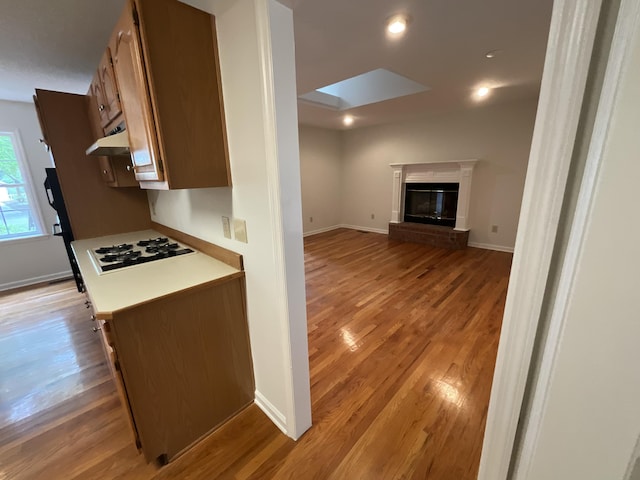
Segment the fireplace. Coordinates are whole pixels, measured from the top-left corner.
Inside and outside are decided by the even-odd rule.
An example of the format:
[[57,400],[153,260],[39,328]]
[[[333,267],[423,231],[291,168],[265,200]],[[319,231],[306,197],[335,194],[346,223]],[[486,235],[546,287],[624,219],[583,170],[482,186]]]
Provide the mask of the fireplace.
[[410,222],[455,227],[459,188],[459,183],[405,183],[405,197],[404,222]]
[[393,189],[391,219],[389,225],[389,238],[397,240],[424,243],[439,247],[458,249],[466,247],[469,235],[469,215],[472,175],[477,159],[427,163],[391,164],[393,171]]

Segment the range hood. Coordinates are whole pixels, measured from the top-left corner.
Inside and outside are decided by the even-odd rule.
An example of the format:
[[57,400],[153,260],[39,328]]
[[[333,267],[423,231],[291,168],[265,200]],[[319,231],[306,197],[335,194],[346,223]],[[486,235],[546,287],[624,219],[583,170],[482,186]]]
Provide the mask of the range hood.
[[86,155],[103,156],[129,155],[130,151],[127,133],[126,130],[99,139],[86,150]]

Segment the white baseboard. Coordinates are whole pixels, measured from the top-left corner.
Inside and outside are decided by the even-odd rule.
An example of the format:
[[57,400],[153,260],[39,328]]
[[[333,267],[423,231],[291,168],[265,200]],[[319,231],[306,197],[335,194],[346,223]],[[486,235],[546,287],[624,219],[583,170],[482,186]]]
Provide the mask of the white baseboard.
[[45,275],[11,282],[0,284],[0,291],[3,291],[41,283],[49,282],[66,278],[72,278],[73,276],[72,271],[66,271],[53,274]]
[[257,390],[255,392],[255,403],[271,420],[285,435],[289,436],[286,425],[286,417]]
[[303,237],[305,237],[323,233],[337,229],[342,227],[339,225],[333,225],[333,226],[321,228],[321,229],[314,230],[303,233]]
[[377,228],[360,226],[344,224],[342,224],[338,227],[342,228],[346,228],[350,229],[357,230],[374,233],[384,234],[388,234],[388,228],[382,229]]
[[374,233],[384,234],[388,234],[388,229],[383,229],[368,227],[344,224],[340,224],[328,227],[320,229],[307,232],[302,235],[305,237],[310,236],[342,228],[357,230]]
[[468,246],[478,248],[491,250],[510,253],[514,253],[514,247],[509,247],[497,245],[489,244],[474,242],[468,242]]

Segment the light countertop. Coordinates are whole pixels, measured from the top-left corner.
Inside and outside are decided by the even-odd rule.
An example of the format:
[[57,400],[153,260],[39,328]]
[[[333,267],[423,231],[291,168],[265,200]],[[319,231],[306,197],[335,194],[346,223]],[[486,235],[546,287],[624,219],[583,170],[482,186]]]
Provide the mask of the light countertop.
[[98,274],[89,253],[90,249],[102,246],[136,242],[145,238],[155,238],[163,235],[153,230],[141,231],[74,241],[72,245],[92,306],[98,318],[111,318],[113,313],[167,295],[205,283],[222,279],[241,271],[201,252],[173,257]]

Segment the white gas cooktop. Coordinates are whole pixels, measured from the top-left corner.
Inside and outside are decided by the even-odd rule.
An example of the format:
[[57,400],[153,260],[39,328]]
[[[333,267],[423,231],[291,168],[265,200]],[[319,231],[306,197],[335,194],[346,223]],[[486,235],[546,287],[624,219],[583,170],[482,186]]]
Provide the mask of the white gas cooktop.
[[155,238],[142,238],[136,241],[113,245],[108,245],[90,249],[88,251],[98,274],[102,274],[117,271],[124,268],[130,268],[150,262],[158,261],[183,255],[196,254],[195,250],[168,237],[159,237]]

